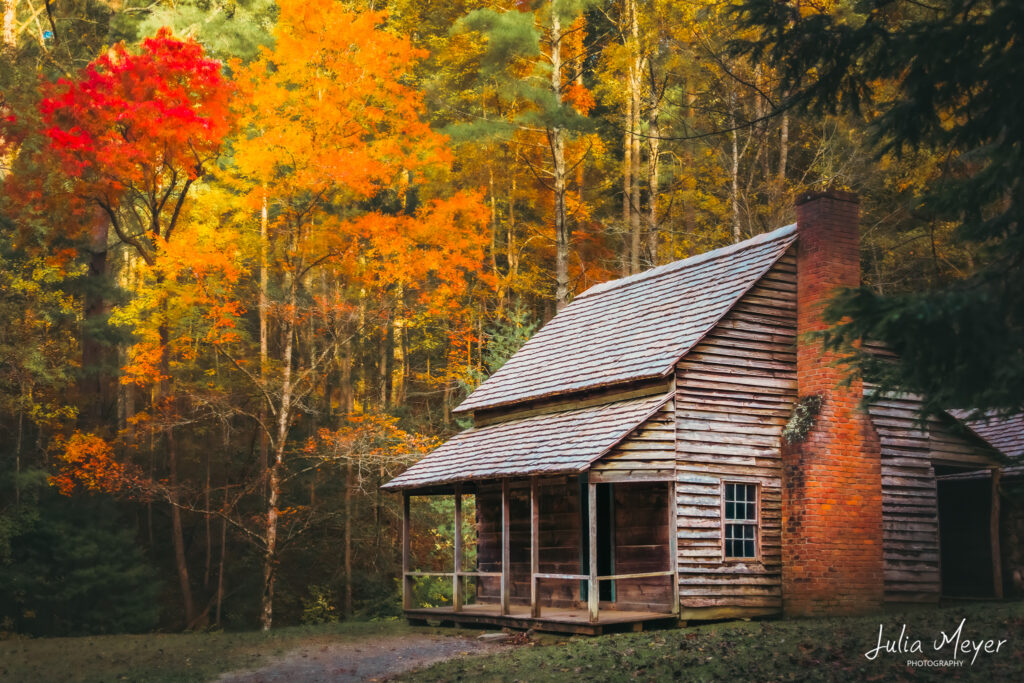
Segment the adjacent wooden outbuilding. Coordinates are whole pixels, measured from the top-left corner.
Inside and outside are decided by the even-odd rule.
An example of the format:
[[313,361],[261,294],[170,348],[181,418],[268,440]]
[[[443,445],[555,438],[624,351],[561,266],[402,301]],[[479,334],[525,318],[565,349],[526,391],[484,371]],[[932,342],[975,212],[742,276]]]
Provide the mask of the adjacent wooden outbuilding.
[[[954,416],[917,425],[914,397],[890,397],[863,410],[861,400],[870,388],[833,382],[834,363],[805,334],[819,317],[821,297],[857,276],[856,199],[837,192],[805,197],[797,223],[734,245],[594,287],[577,297],[457,408],[474,423],[383,487],[405,496],[404,585],[407,617],[589,633],[671,621],[775,614],[849,613],[877,608],[883,602],[936,601],[942,593],[938,478],[954,470],[998,467],[1004,458],[980,431],[965,430]],[[456,546],[450,572],[421,572],[410,566],[409,497],[454,496]],[[783,432],[810,386],[822,407],[816,423],[799,443],[784,444]],[[428,576],[452,582],[452,604],[430,607],[414,604],[412,584]],[[477,529],[474,566],[463,566],[460,529],[469,524]],[[462,519],[463,499],[474,496],[475,519]]]

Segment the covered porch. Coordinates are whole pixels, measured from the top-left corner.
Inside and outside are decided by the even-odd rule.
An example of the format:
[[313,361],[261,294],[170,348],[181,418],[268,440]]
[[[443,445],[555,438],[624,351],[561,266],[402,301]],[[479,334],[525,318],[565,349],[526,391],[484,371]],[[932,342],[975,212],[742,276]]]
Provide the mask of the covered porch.
[[[459,482],[448,486],[403,490],[403,610],[411,622],[434,621],[462,625],[475,624],[585,634],[641,629],[646,625],[675,624],[679,607],[675,543],[675,482],[671,472],[624,473],[590,471],[565,475]],[[413,496],[452,496],[454,500],[452,565],[444,571],[421,571],[411,565],[412,528],[409,502]],[[427,607],[416,603],[414,582],[426,579],[451,582],[451,604]],[[477,546],[473,566],[464,566],[463,530],[467,523],[475,527]],[[464,520],[464,496],[475,496],[475,519]]]

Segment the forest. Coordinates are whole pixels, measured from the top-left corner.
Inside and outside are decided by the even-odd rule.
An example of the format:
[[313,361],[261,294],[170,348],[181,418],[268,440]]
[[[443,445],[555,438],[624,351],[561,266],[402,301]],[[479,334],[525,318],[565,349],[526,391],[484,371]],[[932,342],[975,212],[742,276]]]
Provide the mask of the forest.
[[[43,636],[215,628],[241,629],[399,614],[400,501],[378,487],[462,427],[452,409],[574,296],[598,283],[726,245],[792,222],[794,198],[806,190],[837,188],[860,194],[864,286],[835,304],[833,344],[873,336],[904,351],[902,366],[861,368],[884,386],[910,387],[929,398],[925,406],[1024,411],[1024,239],[1022,233],[1024,9],[1013,0],[516,0],[3,0],[0,79],[0,632]],[[451,512],[438,502],[415,507],[416,523],[438,531],[415,537],[421,563],[451,555]]]

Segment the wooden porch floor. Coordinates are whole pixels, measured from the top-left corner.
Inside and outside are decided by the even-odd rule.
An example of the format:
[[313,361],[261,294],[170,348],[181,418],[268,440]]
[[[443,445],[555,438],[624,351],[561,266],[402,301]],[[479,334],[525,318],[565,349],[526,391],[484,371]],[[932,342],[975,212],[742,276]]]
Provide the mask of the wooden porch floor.
[[454,612],[452,607],[418,608],[403,610],[410,623],[433,621],[460,626],[487,625],[516,629],[591,635],[624,631],[641,631],[646,626],[668,626],[677,624],[677,617],[669,613],[604,609],[600,611],[598,623],[590,623],[586,608],[567,608],[545,607],[540,618],[531,618],[529,605],[511,605],[509,615],[501,615],[499,604],[473,604],[464,606],[460,612]]

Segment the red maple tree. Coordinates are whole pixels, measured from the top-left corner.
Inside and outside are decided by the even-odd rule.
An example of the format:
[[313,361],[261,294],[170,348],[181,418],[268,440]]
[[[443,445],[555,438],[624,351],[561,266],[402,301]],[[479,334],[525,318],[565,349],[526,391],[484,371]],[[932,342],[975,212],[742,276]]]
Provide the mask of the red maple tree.
[[192,40],[179,40],[163,27],[154,37],[144,40],[138,53],[133,53],[122,43],[116,44],[71,79],[62,79],[46,87],[39,109],[49,147],[72,182],[72,193],[79,204],[95,203],[102,209],[120,240],[133,247],[148,264],[154,263],[157,243],[170,238],[190,186],[205,173],[207,165],[217,156],[221,141],[230,128],[229,87],[218,61],[205,57],[202,46]]

